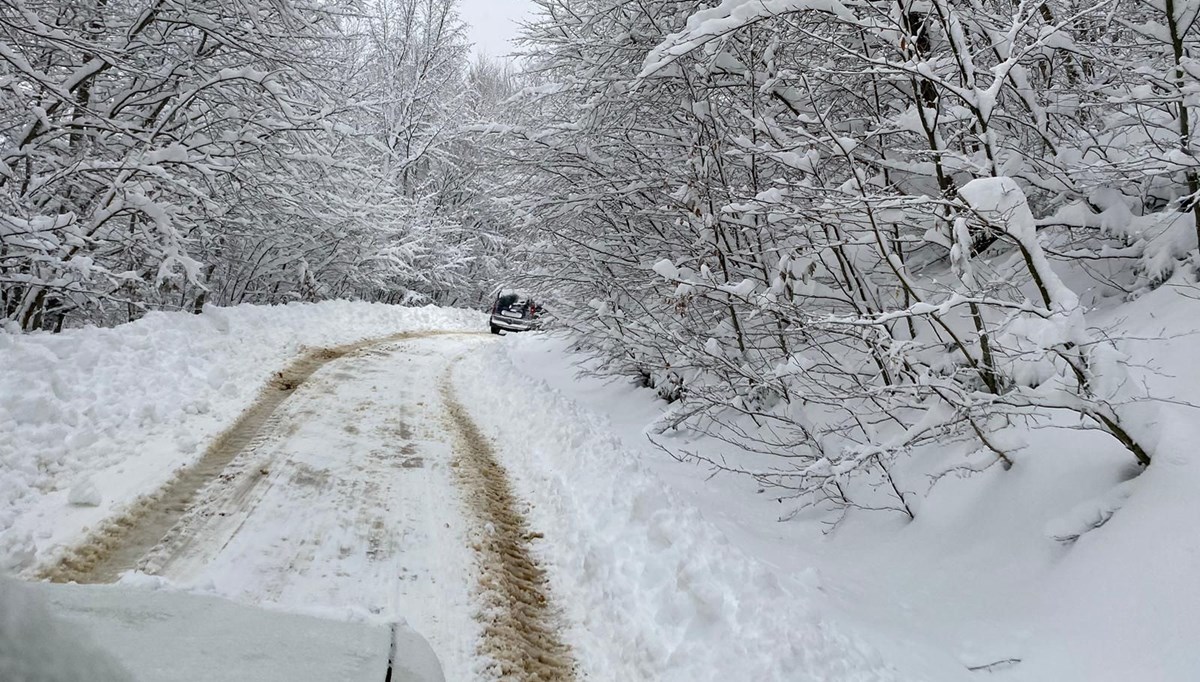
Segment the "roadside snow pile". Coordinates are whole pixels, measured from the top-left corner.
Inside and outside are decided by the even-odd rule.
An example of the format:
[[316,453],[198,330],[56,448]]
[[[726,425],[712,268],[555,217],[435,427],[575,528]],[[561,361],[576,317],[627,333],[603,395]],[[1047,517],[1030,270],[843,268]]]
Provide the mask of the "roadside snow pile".
[[[459,397],[487,434],[498,438],[497,453],[522,498],[531,502],[530,524],[547,538],[535,548],[549,575],[556,602],[566,608],[570,643],[585,675],[597,680],[836,680],[842,682],[897,679],[897,675],[864,643],[825,622],[813,606],[817,580],[813,573],[787,580],[735,548],[699,512],[650,473],[611,433],[611,427],[542,383],[529,378],[516,369],[501,346],[493,347],[464,359],[454,372]],[[497,400],[496,387],[505,387],[505,399]]]
[[[178,469],[196,460],[209,442],[252,402],[265,382],[305,347],[336,345],[407,331],[482,330],[485,320],[478,312],[431,307],[413,308],[343,301],[321,303],[205,309],[204,314],[152,313],[139,321],[114,328],[75,329],[58,334],[0,335],[0,571],[28,568],[31,544],[39,552],[77,540],[81,532],[142,492],[155,489]],[[21,516],[59,515],[63,522],[52,532]],[[26,526],[37,527],[39,536],[32,539]]]

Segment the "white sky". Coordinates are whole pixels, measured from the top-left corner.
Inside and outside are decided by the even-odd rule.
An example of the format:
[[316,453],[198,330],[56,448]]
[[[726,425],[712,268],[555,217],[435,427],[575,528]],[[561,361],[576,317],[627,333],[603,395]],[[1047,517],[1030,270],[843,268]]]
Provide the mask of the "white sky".
[[517,22],[526,18],[531,14],[535,7],[531,0],[459,0],[460,17],[470,26],[468,33],[470,39],[475,45],[475,51],[484,53],[493,57],[499,57],[509,53],[515,48],[510,41],[515,37],[519,29]]

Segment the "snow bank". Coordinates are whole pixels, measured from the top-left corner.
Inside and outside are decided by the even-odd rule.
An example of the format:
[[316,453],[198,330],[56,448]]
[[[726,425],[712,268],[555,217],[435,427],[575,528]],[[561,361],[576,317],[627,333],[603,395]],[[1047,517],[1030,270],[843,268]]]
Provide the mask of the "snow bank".
[[[826,623],[814,607],[815,575],[807,572],[800,580],[779,578],[771,569],[731,546],[711,523],[646,469],[612,434],[610,426],[541,382],[528,378],[513,365],[503,348],[496,345],[462,360],[455,373],[459,397],[485,432],[498,438],[497,453],[522,497],[531,502],[531,526],[546,537],[535,547],[549,574],[556,602],[566,608],[570,643],[585,674],[597,680],[883,680],[897,677],[866,644]],[[495,394],[499,386],[507,392],[502,400]]]
[[[486,320],[479,312],[431,307],[413,308],[343,301],[317,303],[206,309],[203,314],[153,313],[136,322],[117,327],[69,330],[59,334],[0,335],[0,571],[28,568],[34,544],[38,554],[71,542],[117,507],[168,479],[173,472],[199,458],[206,444],[251,403],[264,383],[305,346],[337,345],[404,331],[482,329]],[[70,486],[78,484],[74,501],[78,506],[65,510]]]

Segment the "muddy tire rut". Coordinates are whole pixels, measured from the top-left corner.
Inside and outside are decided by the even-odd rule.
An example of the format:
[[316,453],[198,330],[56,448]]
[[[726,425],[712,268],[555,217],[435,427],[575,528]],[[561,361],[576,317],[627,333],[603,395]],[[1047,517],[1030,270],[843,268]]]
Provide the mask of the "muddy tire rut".
[[466,504],[477,526],[473,548],[478,558],[483,638],[478,651],[495,662],[495,673],[503,680],[550,681],[574,680],[574,665],[569,648],[558,637],[560,619],[552,607],[545,573],[533,558],[529,541],[542,536],[531,532],[517,506],[517,499],[490,444],[455,397],[448,376],[443,378],[442,393],[449,426],[456,439],[456,457],[452,464]]
[[[155,492],[140,498],[119,515],[104,522],[81,543],[63,554],[57,561],[39,570],[35,577],[53,582],[104,583],[115,582],[123,572],[137,568],[152,550],[165,541],[170,544],[172,532],[176,525],[193,507],[200,491],[207,485],[220,483],[220,477],[238,456],[254,448],[264,436],[265,428],[280,405],[320,368],[331,361],[375,345],[456,332],[409,332],[332,347],[310,349],[274,375],[251,406],[241,414],[235,423],[215,440],[195,464],[180,471]],[[243,481],[237,495],[242,498],[250,496],[254,486],[267,477],[265,469],[262,474]],[[169,557],[173,550],[162,548],[157,554]],[[175,544],[186,544],[186,534],[180,534]]]

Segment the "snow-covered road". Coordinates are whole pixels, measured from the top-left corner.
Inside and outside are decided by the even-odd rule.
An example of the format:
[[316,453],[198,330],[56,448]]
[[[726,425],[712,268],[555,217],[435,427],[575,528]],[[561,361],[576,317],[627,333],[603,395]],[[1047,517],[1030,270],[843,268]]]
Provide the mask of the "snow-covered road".
[[[28,578],[121,583],[114,587],[46,588],[60,617],[100,631],[97,642],[125,642],[125,631],[92,617],[90,588],[100,602],[145,596],[137,608],[211,612],[213,624],[252,608],[358,622],[374,643],[380,629],[403,620],[437,652],[447,680],[837,680],[871,682],[909,679],[856,631],[828,617],[821,578],[811,571],[784,571],[733,546],[705,510],[675,492],[645,465],[645,454],[621,441],[608,421],[527,374],[529,357],[509,355],[515,342],[475,332],[486,321],[472,312],[331,303],[281,308],[206,309],[203,315],[161,315],[110,330],[82,330],[9,339],[1,379],[25,391],[0,405],[0,563]],[[214,642],[188,659],[219,666],[230,653]],[[319,624],[298,620],[291,624],[317,638]],[[63,450],[48,446],[58,442],[87,444]],[[260,655],[248,640],[241,654]]]
[[[192,469],[209,480],[181,484],[196,491],[188,497],[171,491],[109,525],[126,529],[90,562],[75,562],[46,574],[59,580],[108,581],[131,569],[165,579],[177,586],[210,592],[242,602],[291,611],[403,619],[428,640],[441,660],[447,680],[477,679],[488,665],[505,666],[505,651],[521,651],[514,659],[549,659],[565,661],[564,672],[543,679],[569,678],[569,654],[549,633],[557,629],[525,618],[504,620],[505,606],[514,602],[507,580],[514,571],[527,578],[515,591],[539,593],[532,603],[545,602],[540,571],[530,563],[513,571],[490,571],[521,545],[527,531],[511,503],[504,503],[506,515],[516,514],[514,548],[491,549],[490,537],[503,535],[488,481],[503,480],[503,472],[488,455],[486,446],[444,379],[454,358],[489,340],[485,335],[420,335],[380,344],[363,344],[344,353],[313,354],[300,372],[284,373],[225,438],[218,440],[206,457],[222,464]],[[136,549],[147,534],[162,540]],[[86,542],[76,556],[93,551]],[[533,637],[519,631],[538,627]]]

